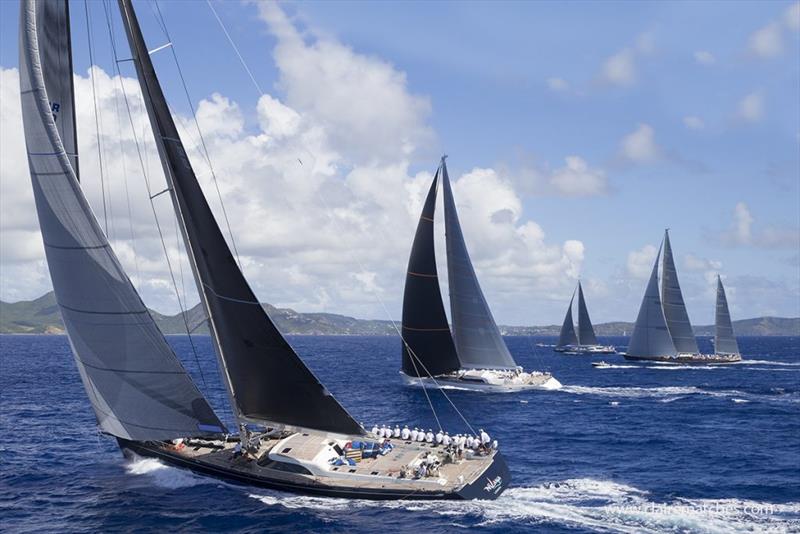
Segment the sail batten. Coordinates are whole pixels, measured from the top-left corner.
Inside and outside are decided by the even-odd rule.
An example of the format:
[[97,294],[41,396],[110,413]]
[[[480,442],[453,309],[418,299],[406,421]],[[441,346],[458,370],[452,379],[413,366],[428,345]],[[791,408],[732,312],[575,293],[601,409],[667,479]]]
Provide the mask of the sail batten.
[[645,357],[672,356],[678,354],[669,332],[659,296],[658,269],[661,251],[659,249],[647,286],[627,349],[627,355]]
[[662,304],[667,325],[674,344],[678,353],[695,354],[699,353],[699,348],[688,315],[679,282],[671,248],[668,231],[665,231],[663,250],[662,283]]
[[578,343],[581,345],[597,345],[598,342],[589,316],[588,310],[586,305],[582,288],[580,281],[578,283]]
[[736,355],[740,354],[737,340],[734,333],[725,291],[719,275],[717,279],[716,304],[715,323],[715,353],[720,354],[731,354]]
[[458,357],[463,368],[480,368],[511,369],[516,368],[516,363],[510,353],[493,318],[480,286],[467,250],[466,245],[460,225],[446,165],[443,159],[440,172],[443,187],[447,258],[453,337]]
[[410,376],[434,376],[456,371],[461,367],[453,341],[442,298],[435,258],[434,219],[437,192],[441,167],[435,175],[425,200],[409,258],[403,301],[402,330],[402,368],[404,373]]
[[77,367],[100,428],[105,432],[121,438],[139,440],[158,440],[223,432],[224,428],[208,403],[189,377],[153,320],[108,243],[79,186],[76,172],[77,152],[74,131],[74,104],[67,4],[62,0],[48,1],[24,0],[21,5],[20,24],[20,79],[23,123],[35,203],[53,288]]
[[305,365],[267,315],[240,270],[206,200],[182,143],[160,86],[130,0],[119,0],[126,32],[172,201],[215,344],[219,364],[235,415],[239,421],[264,421],[292,427],[306,428],[351,435],[363,434],[364,430],[338,402]]

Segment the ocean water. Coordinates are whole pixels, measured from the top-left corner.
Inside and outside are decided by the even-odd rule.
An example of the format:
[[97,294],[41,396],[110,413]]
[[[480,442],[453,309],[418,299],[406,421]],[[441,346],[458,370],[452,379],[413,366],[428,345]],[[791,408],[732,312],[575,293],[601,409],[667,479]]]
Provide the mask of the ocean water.
[[[125,461],[112,439],[99,435],[64,336],[0,336],[0,529],[7,532],[206,531],[262,531],[371,532],[395,528],[441,532],[479,529],[494,532],[550,531],[673,532],[800,531],[800,338],[741,338],[744,363],[722,367],[695,367],[630,364],[618,356],[565,356],[552,353],[553,338],[506,338],[517,361],[527,368],[550,370],[565,385],[561,391],[490,394],[451,390],[447,394],[474,426],[486,428],[500,443],[513,474],[513,487],[493,502],[372,502],[306,497],[228,484],[147,460]],[[435,425],[422,390],[402,386],[399,375],[399,341],[391,337],[292,337],[290,342],[339,400],[363,423]],[[175,336],[169,340],[220,413],[229,418],[208,337],[194,337],[200,366],[194,357],[187,337]],[[459,419],[438,391],[431,398],[447,429],[461,433]],[[614,364],[612,369],[594,369],[589,361],[603,359]],[[625,339],[611,338],[602,341],[625,345]]]

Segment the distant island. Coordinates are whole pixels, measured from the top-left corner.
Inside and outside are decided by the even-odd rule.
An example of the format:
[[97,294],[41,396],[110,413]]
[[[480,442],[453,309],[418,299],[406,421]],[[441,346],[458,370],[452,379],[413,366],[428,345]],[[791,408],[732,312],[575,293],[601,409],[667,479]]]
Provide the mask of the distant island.
[[[286,308],[278,308],[265,303],[261,304],[282,332],[291,335],[362,335],[389,336],[397,334],[389,320],[366,320],[330,313],[302,313]],[[64,327],[52,291],[34,300],[11,303],[0,301],[0,334],[64,334]],[[740,336],[800,336],[800,318],[759,317],[734,321],[735,332]],[[535,326],[501,326],[502,335],[516,336],[558,336],[561,325]],[[186,324],[181,314],[164,315],[152,310],[152,314],[164,334],[186,334]],[[629,335],[633,327],[632,322],[611,322],[593,325],[598,336],[616,336]],[[187,312],[186,322],[194,333],[207,334],[208,330],[204,323],[206,315],[198,304]],[[695,326],[695,334],[701,336],[713,336],[713,325]]]

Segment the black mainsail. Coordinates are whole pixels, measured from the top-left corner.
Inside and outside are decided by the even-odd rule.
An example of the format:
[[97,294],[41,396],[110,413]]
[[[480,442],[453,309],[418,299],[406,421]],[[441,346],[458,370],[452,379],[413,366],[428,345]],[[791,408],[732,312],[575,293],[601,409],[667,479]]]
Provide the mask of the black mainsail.
[[440,170],[443,187],[444,209],[449,290],[454,343],[462,368],[499,369],[515,369],[517,365],[504,342],[480,287],[468,252],[460,225],[444,158]]
[[435,259],[434,230],[434,217],[438,182],[442,167],[440,166],[432,182],[421,213],[411,251],[407,271],[403,302],[402,328],[403,344],[402,369],[405,374],[411,376],[434,376],[456,371],[460,368],[460,362],[453,341],[442,298]]
[[737,340],[734,333],[729,310],[725,290],[718,274],[717,279],[715,326],[715,353],[720,354],[731,354],[738,355],[740,354]]
[[662,270],[662,306],[668,328],[677,352],[687,354],[699,354],[699,348],[688,315],[678,279],[669,238],[668,230],[665,230],[664,241],[664,250]]
[[560,332],[557,347],[564,347],[578,344],[578,339],[575,332],[572,311],[574,300],[574,293],[570,300],[569,306],[563,323]]
[[159,440],[224,432],[223,426],[202,394],[196,387],[167,343],[112,250],[78,184],[76,170],[77,159],[67,1],[24,0],[21,7],[20,24],[20,85],[25,139],[36,207],[54,291],[81,378],[101,429],[119,438],[138,440]]
[[627,355],[642,357],[654,357],[675,356],[677,352],[667,325],[659,294],[658,269],[661,250],[659,250],[653,267],[627,350]]
[[265,422],[290,427],[306,428],[351,435],[363,434],[364,430],[336,400],[306,366],[274,325],[260,304],[235,261],[202,191],[179,136],[159,83],[130,0],[119,0],[127,36],[156,142],[201,298],[208,317],[221,369],[236,416],[241,421]]
[[597,340],[589,315],[587,307],[585,302],[581,284],[579,280],[578,285],[578,343],[581,345],[597,345]]

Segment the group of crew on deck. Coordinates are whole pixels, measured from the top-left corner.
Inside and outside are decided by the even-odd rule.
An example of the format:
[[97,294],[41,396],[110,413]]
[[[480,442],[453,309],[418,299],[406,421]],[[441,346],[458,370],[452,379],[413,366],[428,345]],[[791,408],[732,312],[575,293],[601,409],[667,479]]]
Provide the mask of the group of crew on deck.
[[485,454],[498,447],[498,442],[490,437],[488,433],[480,429],[478,435],[457,434],[453,436],[441,430],[434,434],[432,429],[425,430],[415,427],[411,429],[406,425],[401,429],[398,424],[393,427],[384,425],[380,427],[376,425],[371,429],[371,433],[379,438],[388,439],[398,439],[408,442],[418,442],[431,444],[435,446],[442,446],[446,449],[452,449],[455,458],[462,459],[467,449],[475,454]]

